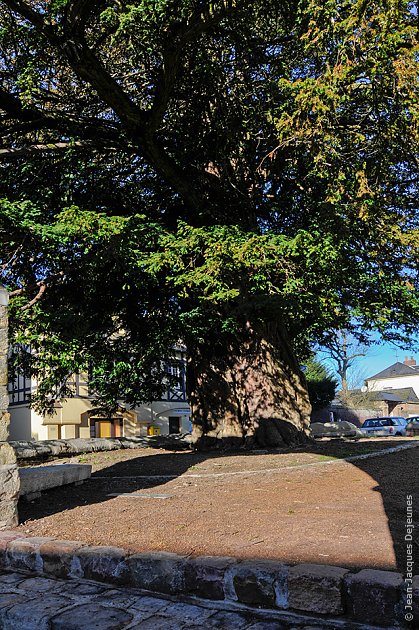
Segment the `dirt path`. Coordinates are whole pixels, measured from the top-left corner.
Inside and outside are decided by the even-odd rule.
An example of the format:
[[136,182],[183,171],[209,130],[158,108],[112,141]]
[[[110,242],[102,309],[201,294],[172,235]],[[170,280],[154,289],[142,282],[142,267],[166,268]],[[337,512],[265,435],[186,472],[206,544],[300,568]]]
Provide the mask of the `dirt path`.
[[[90,544],[114,545],[133,550],[162,550],[195,555],[229,555],[246,558],[274,558],[289,562],[308,562],[332,564],[350,567],[372,567],[403,570],[406,560],[405,528],[407,495],[412,495],[415,508],[416,527],[419,532],[419,499],[418,478],[419,448],[351,462],[332,461],[333,457],[371,450],[371,441],[351,446],[324,445],[311,452],[216,455],[154,451],[123,451],[94,454],[79,458],[94,464],[94,477],[82,487],[52,490],[34,503],[20,505],[21,524],[18,528],[32,535],[85,541]],[[376,446],[395,446],[404,440],[390,442],[383,440]],[[111,496],[127,493],[131,496]]]

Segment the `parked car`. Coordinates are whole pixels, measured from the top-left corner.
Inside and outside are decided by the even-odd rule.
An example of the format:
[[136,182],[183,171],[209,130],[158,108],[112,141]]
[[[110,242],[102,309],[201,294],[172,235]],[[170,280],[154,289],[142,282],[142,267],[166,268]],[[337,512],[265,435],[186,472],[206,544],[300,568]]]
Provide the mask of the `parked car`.
[[310,429],[314,438],[335,437],[359,438],[363,436],[359,428],[355,425],[347,421],[340,421],[338,422],[328,422],[324,423],[318,422],[311,424]]
[[386,436],[406,436],[406,426],[407,422],[405,418],[399,417],[383,417],[381,418],[372,418],[366,419],[361,428],[362,433],[367,436],[377,436],[381,437]]
[[419,416],[412,416],[414,417],[409,417],[407,420],[406,430],[406,434],[408,437],[419,436]]

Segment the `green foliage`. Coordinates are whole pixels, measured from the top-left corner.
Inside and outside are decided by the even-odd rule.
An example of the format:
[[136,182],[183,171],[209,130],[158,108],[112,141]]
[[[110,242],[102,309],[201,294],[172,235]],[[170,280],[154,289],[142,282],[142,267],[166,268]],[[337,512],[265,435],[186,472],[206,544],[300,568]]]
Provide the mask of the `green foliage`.
[[280,322],[301,357],[331,329],[347,329],[358,337],[377,329],[386,340],[405,341],[418,328],[418,146],[419,138],[417,17],[409,1],[332,0],[289,3],[276,1],[148,2],[74,3],[70,1],[31,5],[37,16],[22,12],[22,3],[12,2],[14,13],[0,8],[0,54],[7,78],[5,89],[17,102],[0,94],[2,146],[21,153],[0,154],[0,225],[2,278],[12,292],[12,335],[19,348],[30,344],[36,352],[16,358],[44,382],[43,400],[55,386],[64,387],[72,370],[94,369],[92,378],[106,405],[123,393],[132,404],[155,394],[162,375],[159,361],[180,338],[191,347],[205,339],[217,350],[249,321]]
[[[178,339],[176,318],[166,319],[171,309],[168,297],[160,288],[138,265],[135,252],[140,241],[149,239],[142,216],[123,218],[80,210],[74,206],[64,209],[51,223],[45,224],[45,215],[29,202],[16,203],[2,202],[0,206],[0,225],[10,234],[13,225],[14,235],[7,245],[12,253],[24,245],[24,255],[18,255],[9,268],[8,283],[18,287],[11,293],[10,312],[10,337],[15,350],[11,365],[12,372],[22,371],[37,378],[39,385],[33,404],[40,410],[48,409],[56,397],[72,396],[70,382],[74,373],[89,373],[90,386],[97,393],[100,404],[108,409],[114,408],[121,396],[121,387],[127,404],[160,397],[165,375],[162,358],[169,358],[171,345]],[[41,275],[48,278],[47,285],[36,280]],[[34,295],[28,305],[28,294]]]
[[327,407],[335,397],[337,382],[325,365],[314,357],[310,357],[306,362],[305,367],[305,375],[307,382],[308,391],[310,400],[313,410],[321,409]]

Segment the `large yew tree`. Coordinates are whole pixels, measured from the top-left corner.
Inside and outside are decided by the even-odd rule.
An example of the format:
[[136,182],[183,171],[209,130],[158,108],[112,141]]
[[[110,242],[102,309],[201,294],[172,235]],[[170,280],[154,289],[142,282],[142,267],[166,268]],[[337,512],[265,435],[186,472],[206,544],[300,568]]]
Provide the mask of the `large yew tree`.
[[332,329],[346,329],[362,337],[375,328],[387,339],[406,340],[419,322],[417,293],[419,137],[417,9],[406,0],[241,0],[49,0],[0,0],[1,213],[0,224],[2,277],[12,293],[12,334],[17,352],[13,362],[38,376],[40,405],[66,394],[69,374],[89,368],[91,381],[105,407],[123,398],[130,406],[159,395],[163,361],[180,340],[188,347],[187,382],[197,444],[293,444],[307,437],[310,409],[305,380],[299,366],[310,346]]

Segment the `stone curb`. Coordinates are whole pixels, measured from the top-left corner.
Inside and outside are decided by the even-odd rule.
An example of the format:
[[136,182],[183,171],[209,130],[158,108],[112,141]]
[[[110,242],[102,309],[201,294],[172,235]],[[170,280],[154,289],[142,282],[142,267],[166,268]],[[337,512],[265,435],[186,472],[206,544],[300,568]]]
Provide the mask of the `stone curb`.
[[413,624],[405,623],[406,586],[401,575],[394,572],[365,569],[357,571],[327,565],[305,564],[290,566],[271,560],[240,560],[229,557],[192,557],[163,552],[133,553],[114,547],[93,547],[80,542],[36,537],[30,538],[14,530],[0,532],[0,569],[35,572],[40,575],[58,578],[75,578],[91,580],[119,586],[125,586],[171,596],[197,597],[213,601],[223,601],[281,611],[318,615],[327,620],[331,616],[350,622],[380,625],[393,628],[419,627],[419,589],[414,589],[413,609],[415,617]]

